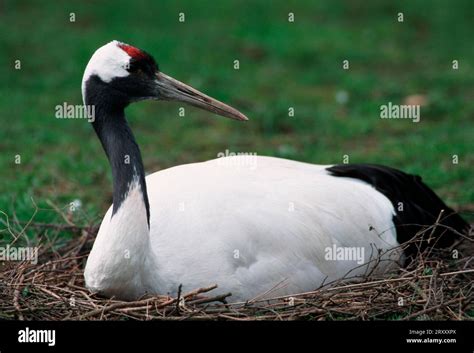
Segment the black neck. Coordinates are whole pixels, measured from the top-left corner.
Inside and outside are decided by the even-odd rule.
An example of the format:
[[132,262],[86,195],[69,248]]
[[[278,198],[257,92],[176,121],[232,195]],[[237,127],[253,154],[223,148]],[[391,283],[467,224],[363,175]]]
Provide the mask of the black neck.
[[138,181],[142,192],[147,215],[148,226],[150,217],[149,204],[146,186],[144,169],[139,147],[129,126],[125,118],[124,111],[126,104],[119,104],[115,97],[106,97],[99,95],[101,99],[97,99],[97,89],[92,89],[93,93],[89,94],[91,88],[88,84],[88,93],[85,100],[86,104],[95,106],[95,118],[92,124],[100,140],[111,165],[113,181],[113,215],[118,211],[128,193],[133,182]]

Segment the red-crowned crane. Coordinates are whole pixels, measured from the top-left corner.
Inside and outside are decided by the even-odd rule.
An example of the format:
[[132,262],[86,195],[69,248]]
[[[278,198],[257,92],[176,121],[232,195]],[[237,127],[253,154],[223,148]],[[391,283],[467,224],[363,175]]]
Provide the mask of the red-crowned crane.
[[[255,167],[246,168],[243,156],[228,157],[227,164],[220,158],[200,163],[181,165],[145,176],[140,151],[125,117],[124,110],[131,103],[147,99],[180,101],[235,120],[248,120],[242,113],[162,73],[153,58],[143,50],[117,41],[113,41],[97,49],[87,65],[82,82],[83,103],[95,106],[95,119],[92,123],[111,165],[113,180],[113,204],[105,215],[85,268],[86,285],[92,291],[125,299],[136,299],[147,293],[175,294],[180,284],[188,290],[216,283],[222,291],[233,293],[233,299],[247,300],[273,289],[272,295],[290,294],[310,290],[350,273],[355,275],[364,273],[381,250],[382,256],[379,268],[388,268],[393,259],[406,258],[413,249],[408,247],[404,253],[386,251],[410,239],[424,225],[433,224],[444,209],[443,226],[435,232],[437,246],[447,246],[453,243],[457,232],[464,232],[469,226],[463,219],[441,201],[418,177],[384,166],[361,164],[325,166],[268,157],[255,157]],[[340,257],[333,253],[341,249],[356,249],[361,257]]]

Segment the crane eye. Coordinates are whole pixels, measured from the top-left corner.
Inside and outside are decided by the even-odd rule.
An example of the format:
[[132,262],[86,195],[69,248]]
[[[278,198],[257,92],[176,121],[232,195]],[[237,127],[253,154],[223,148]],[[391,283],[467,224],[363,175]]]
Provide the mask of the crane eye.
[[140,68],[134,68],[136,69],[132,72],[135,74],[143,75],[144,73],[144,71]]
[[129,72],[135,74],[141,74],[139,75],[143,74],[143,72],[142,68],[137,65],[131,65],[128,69]]
[[141,75],[144,73],[143,69],[140,64],[136,62],[133,62],[129,63],[129,64],[127,68],[126,68],[129,73],[133,74],[137,74]]

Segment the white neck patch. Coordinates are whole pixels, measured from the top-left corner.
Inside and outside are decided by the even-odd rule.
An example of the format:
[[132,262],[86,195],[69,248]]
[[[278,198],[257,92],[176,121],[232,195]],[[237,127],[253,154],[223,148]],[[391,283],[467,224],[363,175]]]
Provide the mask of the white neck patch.
[[131,57],[123,50],[118,46],[121,42],[114,40],[96,50],[85,69],[82,81],[82,89],[83,101],[85,98],[85,84],[91,75],[98,75],[102,81],[109,82],[116,77],[125,77],[129,75],[127,68],[130,62]]

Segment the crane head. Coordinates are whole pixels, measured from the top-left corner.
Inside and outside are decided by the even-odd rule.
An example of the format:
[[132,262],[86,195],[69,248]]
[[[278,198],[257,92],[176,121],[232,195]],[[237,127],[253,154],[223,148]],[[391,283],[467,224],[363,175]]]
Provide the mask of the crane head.
[[117,41],[113,41],[96,50],[89,62],[85,70],[82,83],[82,93],[85,104],[102,99],[107,100],[107,104],[116,104],[124,106],[137,101],[149,99],[176,101],[183,102],[228,118],[239,120],[249,120],[246,116],[235,109],[167,75],[160,71],[158,65],[152,56],[146,52],[133,46]]

